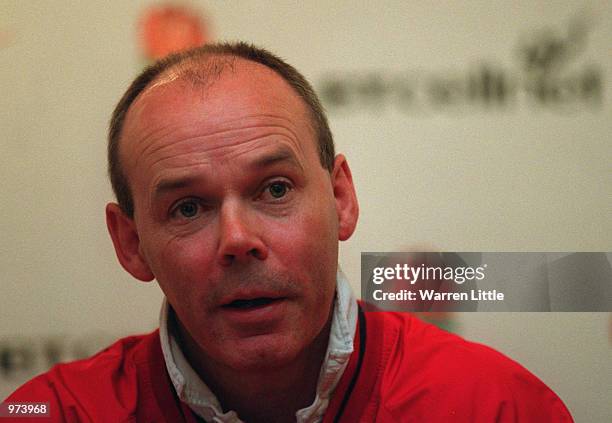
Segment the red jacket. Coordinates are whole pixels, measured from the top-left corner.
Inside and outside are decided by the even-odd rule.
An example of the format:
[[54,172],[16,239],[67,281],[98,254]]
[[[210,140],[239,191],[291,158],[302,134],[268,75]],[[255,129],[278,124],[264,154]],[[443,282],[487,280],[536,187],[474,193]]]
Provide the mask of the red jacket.
[[[324,423],[341,422],[572,422],[567,409],[555,393],[520,365],[488,347],[466,341],[404,313],[360,312],[354,352],[334,394],[324,418]],[[124,338],[89,359],[58,365],[19,388],[6,401],[25,401],[50,402],[52,421],[87,422],[197,422],[189,407],[178,400],[166,371],[157,330],[147,335]],[[46,419],[31,419],[39,423]]]

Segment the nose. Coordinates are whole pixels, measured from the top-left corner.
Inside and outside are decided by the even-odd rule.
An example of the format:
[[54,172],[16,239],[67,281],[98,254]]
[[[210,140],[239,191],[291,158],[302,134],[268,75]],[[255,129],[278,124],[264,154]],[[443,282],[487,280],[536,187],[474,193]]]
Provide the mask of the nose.
[[255,221],[254,211],[250,211],[247,206],[242,204],[238,201],[228,201],[223,204],[220,210],[219,221],[219,235],[218,258],[219,264],[226,267],[234,264],[245,263],[251,260],[266,260],[268,252],[267,248],[261,237],[261,227]]

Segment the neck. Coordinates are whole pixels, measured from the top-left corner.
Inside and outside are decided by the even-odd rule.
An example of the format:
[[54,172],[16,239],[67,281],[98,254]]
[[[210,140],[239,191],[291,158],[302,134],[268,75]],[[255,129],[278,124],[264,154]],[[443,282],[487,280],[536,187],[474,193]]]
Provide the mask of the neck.
[[315,398],[318,379],[327,348],[331,323],[331,312],[330,319],[311,345],[286,366],[275,366],[273,362],[268,368],[249,371],[239,371],[216,363],[212,364],[178,319],[174,318],[175,333],[186,357],[190,364],[219,400],[225,412],[232,410],[238,413],[241,419],[250,422],[295,422],[295,412],[312,404]]

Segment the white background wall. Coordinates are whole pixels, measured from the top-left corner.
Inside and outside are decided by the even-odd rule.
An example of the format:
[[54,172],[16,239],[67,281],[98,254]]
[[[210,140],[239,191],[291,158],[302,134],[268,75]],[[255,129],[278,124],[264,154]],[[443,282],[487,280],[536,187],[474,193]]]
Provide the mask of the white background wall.
[[[361,203],[361,220],[355,237],[341,247],[341,261],[346,274],[358,284],[360,251],[392,251],[419,244],[446,251],[611,251],[612,172],[611,167],[612,4],[592,1],[505,2],[501,1],[437,2],[267,1],[181,2],[207,14],[215,39],[245,39],[268,48],[286,58],[319,87],[333,79],[358,80],[371,73],[388,78],[429,78],[437,75],[463,77],[483,63],[491,63],[513,78],[523,78],[518,49],[521,40],[532,40],[543,28],[564,37],[573,18],[586,15],[588,26],[586,45],[565,69],[569,73],[593,65],[603,74],[603,101],[599,106],[580,102],[561,108],[539,105],[522,92],[511,105],[493,110],[472,103],[440,108],[426,102],[406,111],[389,99],[374,107],[355,105],[344,110],[328,107],[338,149],[349,157]],[[0,4],[0,339],[19,337],[77,336],[101,332],[113,337],[155,328],[161,295],[156,285],[139,283],[129,277],[116,262],[104,222],[104,206],[112,197],[105,171],[106,124],[116,101],[143,64],[135,33],[136,22],[149,1],[124,2],[3,0]],[[466,337],[490,344],[524,364],[557,391],[579,421],[611,421],[612,364],[607,313],[491,314],[459,315],[459,329]],[[5,380],[0,397],[13,387]]]

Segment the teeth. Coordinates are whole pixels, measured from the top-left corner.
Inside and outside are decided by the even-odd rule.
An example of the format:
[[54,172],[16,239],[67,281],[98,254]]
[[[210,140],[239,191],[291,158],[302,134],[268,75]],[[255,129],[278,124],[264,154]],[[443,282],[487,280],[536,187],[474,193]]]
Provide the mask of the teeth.
[[273,301],[273,298],[255,298],[257,299],[241,300],[236,300],[227,305],[230,307],[241,308],[247,308],[265,305]]

